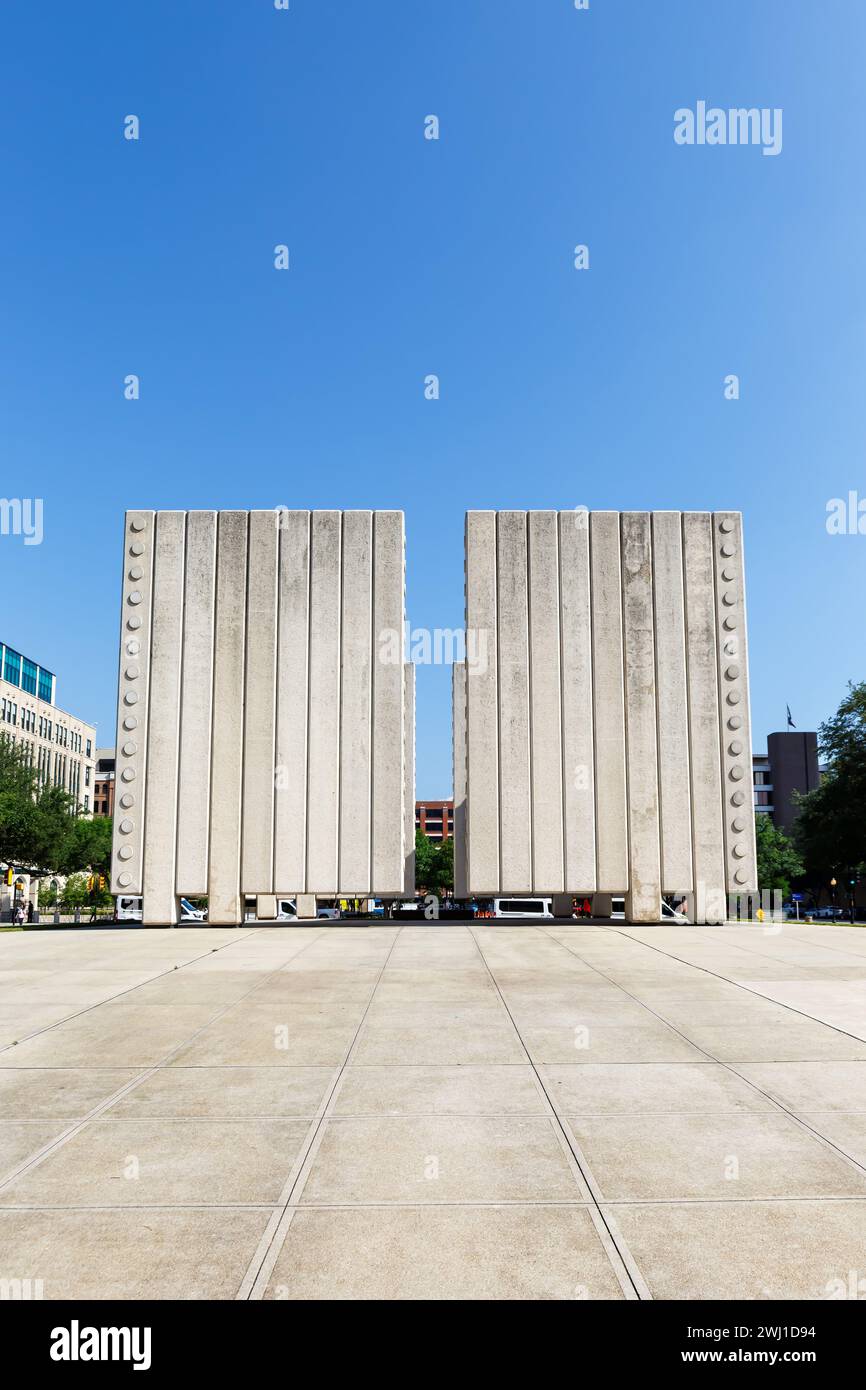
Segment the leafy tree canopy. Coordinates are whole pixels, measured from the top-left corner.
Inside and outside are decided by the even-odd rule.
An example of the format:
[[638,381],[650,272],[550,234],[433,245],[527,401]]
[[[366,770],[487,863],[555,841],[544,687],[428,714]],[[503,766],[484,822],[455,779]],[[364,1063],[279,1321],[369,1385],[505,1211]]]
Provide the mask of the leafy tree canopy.
[[74,799],[64,788],[40,783],[37,769],[29,764],[23,748],[4,735],[0,735],[0,859],[11,864],[29,867],[35,875],[68,874],[92,867],[98,872],[107,872],[110,864],[111,819],[102,817],[85,819]]
[[798,799],[799,811],[795,829],[795,839],[810,877],[825,883],[832,876],[857,871],[866,859],[866,682],[851,684],[834,717],[820,725],[819,748],[828,766],[820,787]]

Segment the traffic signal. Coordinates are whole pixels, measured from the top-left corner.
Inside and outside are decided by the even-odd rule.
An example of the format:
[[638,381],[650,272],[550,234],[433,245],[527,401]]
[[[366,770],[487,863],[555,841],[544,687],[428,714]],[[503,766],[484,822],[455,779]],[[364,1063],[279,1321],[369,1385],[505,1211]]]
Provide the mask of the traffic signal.
[[90,875],[87,882],[88,892],[92,892],[94,885],[94,876]]
[[14,879],[14,872],[13,868],[9,867],[6,871],[5,876],[5,881],[7,886],[12,886]]
[[106,878],[104,874],[100,873],[99,878],[99,888],[101,892],[104,892],[106,887]]

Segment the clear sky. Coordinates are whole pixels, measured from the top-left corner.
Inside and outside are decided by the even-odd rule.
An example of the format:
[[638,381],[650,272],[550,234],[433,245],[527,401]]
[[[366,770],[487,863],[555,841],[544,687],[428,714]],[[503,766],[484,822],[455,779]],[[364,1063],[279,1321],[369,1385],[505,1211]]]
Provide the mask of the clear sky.
[[[836,708],[849,678],[863,678],[866,536],[827,535],[827,500],[866,492],[866,81],[866,7],[861,0],[592,1],[583,13],[569,0],[296,0],[148,0],[146,4],[45,2],[3,7],[0,29],[1,494],[44,501],[44,543],[0,536],[1,638],[57,672],[59,704],[99,725],[99,743],[113,743],[121,525],[123,508],[386,507],[406,510],[409,618],[416,627],[460,627],[463,618],[462,517],[466,508],[742,509],[745,515],[755,749],[792,709],[798,727],[813,728]],[[772,158],[756,146],[677,146],[673,113],[703,100],[710,106],[783,109],[783,150]],[[418,796],[450,794],[450,670],[418,670]],[[290,271],[272,268],[277,243],[290,246]],[[124,377],[140,375],[140,400],[124,400]],[[574,270],[576,244],[589,245],[590,269]],[[124,117],[140,117],[140,140],[124,139]],[[424,399],[424,378],[439,375],[440,400]],[[725,399],[726,375],[740,376],[740,399]],[[439,141],[423,138],[429,114],[440,119]]]

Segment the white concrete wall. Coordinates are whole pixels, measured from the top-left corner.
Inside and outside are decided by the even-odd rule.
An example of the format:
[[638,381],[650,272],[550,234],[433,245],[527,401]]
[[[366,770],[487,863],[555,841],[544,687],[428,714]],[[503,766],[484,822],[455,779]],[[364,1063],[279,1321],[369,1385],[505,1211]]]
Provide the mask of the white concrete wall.
[[[694,893],[698,920],[717,921],[725,916],[725,889],[743,892],[756,886],[751,801],[748,684],[741,520],[737,513],[468,513],[466,517],[466,646],[479,651],[478,631],[486,633],[485,660],[454,671],[455,890],[459,893],[625,893],[631,920],[658,921],[662,893]],[[465,861],[467,882],[456,884]]]
[[277,895],[399,896],[405,888],[414,842],[414,670],[403,666],[405,544],[402,515],[394,512],[133,512],[125,520],[117,750],[118,796],[111,891],[143,895],[146,923],[175,921],[177,896],[208,894],[212,923],[241,922],[244,896],[253,896],[268,914]]

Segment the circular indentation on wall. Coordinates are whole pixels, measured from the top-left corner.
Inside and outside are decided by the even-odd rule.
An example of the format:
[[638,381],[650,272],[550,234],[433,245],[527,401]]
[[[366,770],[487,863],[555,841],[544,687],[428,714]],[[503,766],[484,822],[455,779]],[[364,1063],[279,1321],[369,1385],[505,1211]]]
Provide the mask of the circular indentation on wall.
[[129,845],[124,845],[119,849],[118,854],[119,858],[123,860],[129,860],[133,855],[133,850]]
[[147,525],[145,521],[141,516],[136,516],[131,519],[130,526],[132,531],[139,533],[143,531]]
[[136,775],[135,768],[127,767],[121,772],[121,779],[127,783],[135,780]]
[[746,828],[746,822],[740,817],[736,817],[732,823],[732,830],[736,833],[742,833]]
[[137,744],[133,741],[129,740],[123,744],[122,749],[124,756],[131,757],[137,752]]
[[[739,756],[743,750],[743,746],[741,740],[733,740],[729,746],[729,751],[732,756]],[[124,751],[125,753],[128,745],[124,745]]]
[[118,876],[118,882],[120,886],[125,887],[131,883],[132,879],[131,873],[123,872]]
[[723,518],[719,524],[721,532],[730,533],[734,528],[734,523],[732,519],[728,518]]
[[745,793],[737,789],[730,798],[733,805],[738,807],[743,805],[745,800]]
[[130,630],[136,630],[140,628],[142,624],[142,618],[138,615],[133,615],[128,620],[127,625]]
[[140,672],[140,668],[135,664],[130,664],[125,669],[124,676],[125,674],[126,679],[133,680],[139,676]]
[[129,715],[123,719],[123,726],[125,730],[130,731],[135,729],[138,725],[137,717],[133,715]]
[[142,566],[138,565],[133,565],[129,570],[128,575],[130,580],[137,581],[143,577],[144,572]]
[[134,796],[130,793],[124,793],[120,798],[120,805],[125,809],[131,808],[135,802]]
[[742,884],[746,882],[747,876],[747,871],[743,868],[738,868],[735,873],[734,878],[737,883]]
[[734,765],[730,771],[730,776],[732,780],[737,781],[741,780],[744,775],[744,771],[741,765]]
[[726,669],[725,674],[727,678],[731,680],[735,679],[739,676],[740,672],[739,666],[735,664],[731,664]]
[[737,705],[740,701],[741,697],[739,691],[733,690],[727,694],[727,702],[732,705]]
[[728,631],[732,631],[736,629],[737,625],[737,619],[732,615],[727,615],[723,621],[724,628]]
[[741,843],[735,843],[732,848],[732,854],[737,858],[743,858],[746,853],[746,847]]
[[735,547],[729,541],[721,546],[721,555],[728,558],[735,554]]
[[736,603],[736,593],[732,590],[726,590],[722,596],[722,601],[725,606],[730,607]]
[[140,541],[135,541],[129,546],[130,554],[137,557],[142,555],[145,549],[144,544]]
[[129,834],[134,828],[134,823],[130,818],[125,818],[121,820],[119,828],[122,833]]
[[138,590],[133,590],[128,597],[129,604],[136,606],[142,602],[142,593]]
[[742,724],[742,717],[738,715],[733,715],[728,720],[728,727],[732,730],[736,730],[740,728]]
[[137,703],[139,699],[138,692],[133,690],[126,693],[124,699],[125,704],[129,705],[133,705]]
[[129,656],[136,656],[140,652],[141,644],[138,639],[131,639],[126,642],[126,651]]
[[722,570],[722,580],[728,583],[733,583],[736,577],[735,569],[727,567]]

